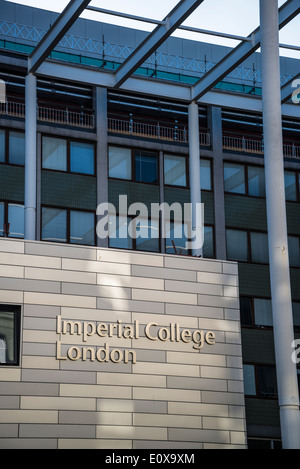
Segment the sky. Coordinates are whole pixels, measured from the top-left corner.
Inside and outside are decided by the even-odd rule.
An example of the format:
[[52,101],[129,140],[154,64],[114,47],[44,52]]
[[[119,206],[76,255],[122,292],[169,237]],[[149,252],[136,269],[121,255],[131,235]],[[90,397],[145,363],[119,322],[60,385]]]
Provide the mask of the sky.
[[[183,24],[203,29],[245,36],[249,35],[259,24],[259,0],[205,0],[197,9]],[[174,7],[180,0],[152,0],[148,2],[140,0],[91,0],[90,5],[158,20],[162,20]],[[80,16],[98,21],[122,25],[128,27],[150,31],[155,27],[153,25],[93,12],[87,10]],[[279,34],[279,43],[300,46],[300,15],[282,29]],[[25,5],[61,12],[68,3],[68,0],[5,0]],[[234,47],[239,43],[233,40],[177,30],[173,35],[190,39]],[[281,48],[280,53],[285,56],[300,58],[300,52]],[[278,0],[280,7],[286,0]]]

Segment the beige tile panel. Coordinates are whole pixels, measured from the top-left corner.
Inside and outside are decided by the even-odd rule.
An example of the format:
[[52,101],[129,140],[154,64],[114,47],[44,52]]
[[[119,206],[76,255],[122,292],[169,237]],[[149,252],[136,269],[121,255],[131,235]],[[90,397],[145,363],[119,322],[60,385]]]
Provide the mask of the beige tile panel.
[[224,379],[229,380],[243,380],[243,373],[242,369],[237,368],[233,368],[219,367],[202,366],[201,365],[200,370],[201,377],[206,378]]
[[76,246],[66,245],[59,243],[53,243],[41,242],[33,241],[35,242],[27,241],[25,243],[25,253],[29,254],[40,255],[44,255],[56,257],[63,257],[88,259],[92,260],[96,260],[96,256],[97,250],[95,247],[90,247]]
[[101,285],[120,287],[139,288],[155,290],[164,290],[164,279],[158,279],[142,277],[126,276],[117,275],[97,274],[97,283]]
[[223,262],[222,265],[223,269],[223,273],[226,274],[238,275],[238,263],[236,262]]
[[85,296],[81,296],[58,294],[52,294],[29,292],[24,292],[24,303],[60,306],[79,307],[92,308],[96,308],[96,298]]
[[175,316],[162,314],[138,313],[132,313],[132,320],[138,320],[141,326],[145,325],[151,322],[156,322],[160,326],[170,326],[171,323],[179,323],[181,327],[196,329],[198,328],[198,319],[194,317],[179,316]]
[[[97,373],[97,385],[106,385],[129,386],[138,386],[147,387],[145,386],[154,387],[166,387],[166,376],[156,376],[144,374],[134,374],[120,373],[116,374],[112,373]],[[144,366],[144,372],[145,370],[145,364]]]
[[210,283],[215,284],[226,285],[237,286],[238,284],[238,278],[236,275],[232,275],[217,273],[201,272],[197,272],[197,282],[202,283]]
[[53,257],[47,257],[42,255],[40,256],[22,254],[10,253],[6,253],[0,252],[0,264],[7,264],[23,266],[28,266],[39,267],[42,265],[46,268],[50,268],[61,269],[61,259]]
[[228,297],[205,295],[199,294],[198,297],[198,303],[199,305],[216,307],[225,308],[239,309],[239,298],[237,297],[232,297],[234,298]]
[[57,335],[56,340],[61,340],[62,347],[63,349],[63,345],[72,345],[82,347],[86,347],[90,346],[97,347],[103,347],[105,343],[109,343],[108,344],[110,348],[132,348],[132,343],[131,339],[120,338],[115,335],[112,337],[100,337],[96,334],[90,337],[88,337],[86,342],[82,342],[82,335],[75,334],[73,335],[66,334]]
[[50,369],[59,369],[59,361],[54,358],[50,357],[34,356],[24,356],[23,354],[22,359],[22,367],[23,369],[27,368],[32,369],[41,369],[45,370]]
[[93,398],[76,398],[68,396],[69,397],[55,397],[33,396],[21,396],[21,402],[20,409],[30,409],[63,410],[72,410],[95,411],[96,409],[96,400]]
[[168,440],[167,429],[165,428],[157,427],[135,426],[97,426],[96,431],[96,438],[109,439],[113,438],[118,439],[123,439],[128,438],[128,439],[151,440]]
[[200,441],[204,443],[207,442],[212,443],[221,443],[230,444],[230,435],[229,431],[217,430],[207,430],[198,429],[200,430],[192,429],[182,429],[170,428],[169,431],[169,437],[171,440],[184,441]]
[[0,241],[0,252],[21,253],[19,254],[24,253],[24,241],[21,241],[13,240],[5,238],[1,238]]
[[165,267],[170,268],[179,269],[183,269],[201,271],[207,272],[222,273],[222,263],[219,261],[204,259],[194,259],[168,255],[170,256],[165,256]]
[[[131,266],[128,264],[121,264],[110,262],[106,262],[90,261],[74,259],[68,259],[62,258],[62,270],[73,270],[78,271],[102,273],[122,275],[131,275]],[[1,263],[1,257],[0,260]]]
[[102,298],[110,298],[131,299],[131,289],[122,287],[119,287],[96,285],[74,284],[72,283],[62,283],[62,294],[78,295],[85,296],[85,295],[93,297],[93,296],[97,297],[98,296]]
[[23,333],[23,341],[25,342],[42,343],[46,343],[55,344],[58,339],[59,341],[59,335],[57,335],[55,331],[30,330],[24,330]]
[[0,265],[0,277],[17,278],[24,278],[24,267],[17,266],[3,265]]
[[82,283],[87,284],[96,284],[96,273],[88,272],[84,272],[70,271],[54,269],[41,268],[37,268],[25,267],[25,278],[32,279],[48,280],[62,282]]
[[132,289],[132,299],[135,300],[154,301],[161,302],[176,303],[197,305],[197,295],[195,294],[182,293],[170,292],[153,291],[138,289]]
[[115,323],[118,319],[122,319],[124,324],[131,324],[131,312],[127,311],[116,311],[97,309],[77,308],[65,307],[61,307],[61,316],[63,320],[74,320],[85,321],[109,323]]
[[59,416],[59,423],[65,424],[84,425],[132,425],[132,414],[127,412],[84,412],[82,411],[78,412],[75,410],[73,411],[60,411]]
[[237,432],[231,431],[230,434],[231,439],[231,443],[234,445],[245,445],[246,443],[246,433],[244,432]]
[[223,289],[222,285],[217,284],[201,283],[185,282],[181,281],[169,280],[165,280],[165,290],[175,292],[196,293],[210,295],[216,295],[220,296],[223,295]]
[[[24,293],[20,291],[6,290],[1,290],[0,288],[0,302],[5,303],[23,304]],[[1,285],[0,287],[1,289]]]
[[135,387],[137,388],[133,388],[133,399],[141,399],[174,401],[191,402],[200,402],[200,391],[190,390],[185,390],[166,388],[168,389],[154,388],[139,388]]
[[17,382],[21,381],[21,369],[19,368],[13,368],[5,367],[1,367],[0,370],[0,381]]
[[213,331],[217,330],[227,332],[239,332],[240,330],[240,325],[238,321],[231,321],[219,319],[209,318],[199,318],[199,326],[201,329],[208,330],[213,330]]
[[223,290],[225,298],[226,297],[238,297],[239,295],[239,288],[237,286],[227,285],[223,285]]
[[185,363],[196,365],[205,365],[210,367],[221,366],[226,366],[226,357],[223,355],[219,355],[204,353],[187,353],[168,351],[167,354],[167,363],[180,363],[187,364]]
[[171,414],[197,415],[202,416],[229,417],[228,405],[200,403],[178,402],[168,402],[168,412]]
[[149,266],[163,267],[163,256],[159,254],[151,253],[148,254],[144,253],[130,252],[126,252],[119,250],[108,249],[106,250],[98,250],[97,256],[97,260],[101,262],[111,262]]
[[160,414],[155,414],[139,413],[137,414],[133,414],[133,425],[137,426],[142,425],[161,427],[170,427],[193,428],[202,428],[201,416],[195,416]]
[[62,439],[58,439],[58,450],[68,449],[72,450],[73,449],[86,449],[84,450],[92,449],[96,450],[98,449],[102,450],[103,449],[113,449],[111,450],[120,449],[132,449],[132,440],[123,440],[117,439],[119,440],[109,439],[104,440],[94,439],[68,439],[64,438]]
[[97,411],[106,412],[122,412],[120,413],[127,412],[132,413],[135,409],[135,403],[133,400],[129,399],[119,399],[99,398],[101,399],[97,399]]
[[213,318],[224,318],[223,306],[219,307],[202,306],[201,304],[197,306],[190,305],[186,305],[171,303],[166,303],[165,308],[166,306],[166,314],[194,316],[204,318],[204,317]]
[[123,299],[102,298],[98,297],[97,300],[97,308],[99,309],[110,310],[108,309],[119,311],[145,312],[163,314],[164,312],[164,302],[146,301],[135,301]]
[[157,279],[165,279],[186,281],[195,282],[196,280],[196,272],[191,270],[178,270],[170,268],[153,267],[133,265],[132,268],[132,275],[135,276],[147,277]]
[[[158,363],[153,363],[147,362],[147,373],[149,374],[160,375],[185,376],[199,377],[199,367],[195,365],[188,365],[186,364],[182,365],[178,364]],[[137,362],[133,368],[133,373],[145,373],[145,363],[141,362]]]
[[8,410],[0,410],[0,423],[45,423],[52,424],[50,423],[57,424],[58,422],[58,411],[52,410]]
[[210,404],[214,404],[212,403],[218,404],[239,405],[244,405],[244,395],[241,393],[229,393],[210,391],[202,391],[201,394],[202,398],[202,402],[203,402]]
[[126,398],[130,399],[132,392],[131,387],[127,386],[107,386],[89,385],[65,384],[60,384],[60,396],[84,397],[111,398],[122,399]]

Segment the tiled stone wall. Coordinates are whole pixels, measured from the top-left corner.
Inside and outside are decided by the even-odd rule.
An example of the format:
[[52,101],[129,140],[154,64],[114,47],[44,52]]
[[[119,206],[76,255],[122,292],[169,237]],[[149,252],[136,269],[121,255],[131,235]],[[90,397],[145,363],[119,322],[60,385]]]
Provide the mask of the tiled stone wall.
[[[245,423],[239,311],[237,265],[233,263],[168,255],[142,253],[35,242],[1,239],[0,244],[0,304],[21,304],[22,310],[20,367],[0,366],[0,448],[111,448],[115,449],[166,448],[245,448]],[[106,342],[111,350],[118,349],[124,359],[126,350],[134,350],[137,363],[133,363],[133,353],[128,355],[128,362],[105,360],[105,351],[99,352],[100,360],[90,361],[91,352],[86,350],[86,360],[82,360],[83,348],[95,350],[104,349]],[[201,350],[195,349],[191,336],[196,330],[211,333]],[[138,332],[139,338],[131,338],[134,324]],[[107,337],[111,323],[115,324],[112,337]],[[147,332],[158,340],[147,337],[145,326],[152,323]],[[123,336],[121,326],[127,326],[127,338]],[[116,351],[112,359],[118,361],[121,355]],[[73,321],[74,335],[67,321]],[[155,335],[164,327],[160,339]],[[194,333],[195,341],[201,333]],[[87,335],[83,341],[83,329]]]

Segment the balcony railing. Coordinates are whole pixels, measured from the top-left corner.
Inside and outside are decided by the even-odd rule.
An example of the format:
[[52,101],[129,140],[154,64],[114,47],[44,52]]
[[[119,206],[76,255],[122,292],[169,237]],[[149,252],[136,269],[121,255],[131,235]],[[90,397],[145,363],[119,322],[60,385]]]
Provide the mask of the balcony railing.
[[[93,113],[89,114],[82,112],[77,112],[71,111],[67,109],[62,110],[60,109],[54,109],[41,106],[37,106],[37,118],[39,121],[73,126],[83,128],[93,129],[95,126],[95,119]],[[0,115],[4,115],[8,116],[13,117],[25,118],[25,104],[11,101],[8,101],[4,103],[0,103]]]
[[[152,124],[145,122],[139,122],[132,119],[120,119],[108,117],[108,131],[117,134],[160,140],[168,142],[188,143],[188,128],[174,125],[170,126],[161,125],[159,122]],[[59,124],[89,129],[95,129],[95,116],[91,113],[78,112],[67,110],[54,109],[41,106],[37,106],[37,119],[43,122]],[[243,152],[253,154],[263,155],[264,151],[263,139],[255,139],[247,138],[243,136],[229,135],[223,134],[223,149],[232,151]],[[5,103],[0,103],[0,115],[4,115],[14,117],[25,118],[25,104],[17,102],[8,101]],[[285,142],[283,145],[283,153],[285,158],[293,158],[300,159],[300,145]],[[211,143],[211,137],[209,132],[200,132],[200,146],[210,147]]]
[[[171,127],[161,125],[160,123],[152,124],[141,122],[137,122],[131,119],[129,120],[112,118],[108,118],[108,131],[125,135],[131,135],[137,137],[142,137],[173,142],[184,143],[188,143],[188,128],[175,126]],[[207,132],[200,132],[200,146],[210,146],[210,134]]]

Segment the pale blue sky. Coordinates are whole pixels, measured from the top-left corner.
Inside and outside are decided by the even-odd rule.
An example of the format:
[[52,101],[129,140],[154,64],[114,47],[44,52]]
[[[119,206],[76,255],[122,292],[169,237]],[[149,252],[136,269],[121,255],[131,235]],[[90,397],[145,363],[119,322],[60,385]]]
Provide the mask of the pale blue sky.
[[[259,0],[205,0],[191,16],[185,21],[185,25],[193,26],[198,28],[223,32],[245,36],[249,35],[259,24]],[[132,14],[154,19],[162,20],[177,3],[180,0],[153,0],[149,1],[135,0],[92,0],[90,5],[97,6],[103,8]],[[129,27],[151,31],[154,26],[143,23],[101,14],[93,12],[85,11],[82,16],[90,19],[102,21],[107,23],[120,24]],[[299,15],[280,31],[279,39],[281,43],[300,46],[300,15]],[[38,7],[59,12],[68,4],[68,0],[7,0],[16,3]],[[202,35],[195,33],[186,32],[177,30],[174,35],[181,37],[186,37],[190,39],[226,45],[233,47],[239,43],[232,40]],[[300,52],[281,49],[281,54],[298,58],[300,58]],[[280,7],[286,0],[279,0]]]

